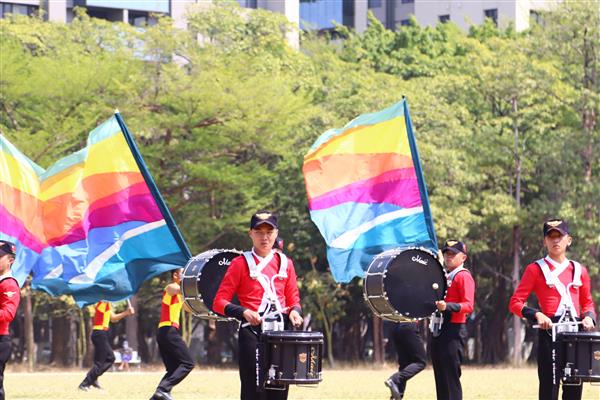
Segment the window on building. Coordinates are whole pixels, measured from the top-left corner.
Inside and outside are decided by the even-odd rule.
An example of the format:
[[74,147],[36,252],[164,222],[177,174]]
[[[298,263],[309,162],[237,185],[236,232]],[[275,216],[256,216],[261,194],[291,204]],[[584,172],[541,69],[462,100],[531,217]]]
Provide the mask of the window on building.
[[400,25],[403,26],[409,26],[410,24],[410,19],[403,19],[400,21]]
[[353,26],[354,12],[354,1],[332,0],[302,0],[299,7],[300,17],[300,27],[305,30],[309,29],[313,30],[329,30],[335,27],[334,21],[349,26]]
[[0,3],[0,18],[4,18],[7,14],[20,15],[26,15],[30,16],[34,14],[38,11],[38,7],[36,6],[8,3]]
[[368,0],[368,8],[380,8],[382,5],[382,0]]
[[149,12],[142,12],[134,11],[130,10],[128,14],[128,21],[130,25],[138,27],[152,26],[157,24],[158,21],[156,17],[152,16]]
[[401,0],[401,3],[404,4],[409,4],[414,3],[414,0]]
[[257,0],[237,0],[241,7],[256,9],[257,7]]
[[447,15],[442,15],[438,16],[438,19],[440,23],[445,23],[450,21],[450,15],[446,14]]
[[498,10],[496,9],[486,9],[488,10],[484,10],[484,14],[485,18],[488,18],[492,20],[497,27],[498,23]]

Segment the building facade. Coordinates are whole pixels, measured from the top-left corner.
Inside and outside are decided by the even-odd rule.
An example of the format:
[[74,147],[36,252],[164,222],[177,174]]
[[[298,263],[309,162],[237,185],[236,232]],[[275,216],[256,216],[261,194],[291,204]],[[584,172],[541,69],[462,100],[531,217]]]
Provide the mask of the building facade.
[[414,16],[421,26],[434,26],[439,23],[452,22],[467,31],[471,26],[481,24],[488,18],[501,28],[506,28],[512,23],[518,32],[529,28],[530,18],[541,11],[549,10],[557,4],[559,0],[434,0],[369,0],[369,8],[378,19],[389,29],[394,29],[399,25],[407,25],[410,17]]
[[[300,29],[309,30],[333,30],[336,24],[341,24],[362,32],[367,28],[367,14],[369,9],[389,30],[408,23],[410,16],[414,16],[421,25],[428,26],[450,21],[467,30],[470,26],[483,23],[486,18],[491,18],[499,27],[505,27],[512,22],[518,31],[528,28],[531,15],[539,11],[548,9],[561,0],[386,0],[236,0],[241,6],[247,8],[260,8],[283,14]],[[154,14],[168,15],[173,18],[176,27],[186,28],[185,16],[187,8],[192,5],[210,5],[212,0],[39,0],[0,0],[0,18],[7,14],[17,14],[32,15],[43,9],[47,20],[59,22],[70,22],[73,18],[73,7],[85,7],[90,16],[113,21],[121,21],[136,26],[142,26],[155,23]],[[291,40],[297,42],[297,32]]]

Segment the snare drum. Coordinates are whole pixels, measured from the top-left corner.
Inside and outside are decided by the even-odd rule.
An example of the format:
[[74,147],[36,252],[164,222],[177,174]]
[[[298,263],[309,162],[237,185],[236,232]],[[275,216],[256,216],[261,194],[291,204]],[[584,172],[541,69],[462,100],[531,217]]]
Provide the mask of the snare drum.
[[184,268],[181,283],[181,290],[184,301],[192,311],[193,314],[201,318],[220,320],[230,320],[232,319],[214,313],[212,308],[214,299],[223,278],[232,260],[243,253],[237,250],[233,250],[213,249],[202,253],[190,259]]
[[556,341],[558,356],[558,368],[561,377],[564,383],[600,382],[600,332],[565,332],[557,335]]
[[280,387],[284,387],[290,384],[317,384],[322,381],[322,370],[323,336],[322,332],[306,331],[267,331],[260,335],[258,358],[258,365],[260,373],[257,383],[259,388]]
[[387,251],[376,256],[368,267],[364,284],[364,296],[367,303],[376,315],[383,319],[398,322],[409,322],[428,317],[437,310],[435,302],[444,298],[447,286],[446,279],[442,266],[433,252],[423,248],[399,248]]

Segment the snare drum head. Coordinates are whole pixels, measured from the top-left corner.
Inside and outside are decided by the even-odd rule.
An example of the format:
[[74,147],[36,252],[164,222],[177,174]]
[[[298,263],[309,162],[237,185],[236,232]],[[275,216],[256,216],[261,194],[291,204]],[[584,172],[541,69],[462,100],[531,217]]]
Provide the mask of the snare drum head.
[[192,258],[184,268],[182,280],[182,293],[185,299],[197,299],[205,305],[208,311],[212,311],[213,302],[221,282],[232,260],[243,253],[237,250],[210,250]]
[[[394,309],[404,316],[410,318],[423,318],[432,314],[436,309],[435,302],[444,298],[447,284],[441,263],[430,252],[422,249],[413,248],[397,252],[393,252],[383,256],[389,258],[386,267],[384,281],[384,288],[388,301]],[[437,283],[437,289],[433,288]]]

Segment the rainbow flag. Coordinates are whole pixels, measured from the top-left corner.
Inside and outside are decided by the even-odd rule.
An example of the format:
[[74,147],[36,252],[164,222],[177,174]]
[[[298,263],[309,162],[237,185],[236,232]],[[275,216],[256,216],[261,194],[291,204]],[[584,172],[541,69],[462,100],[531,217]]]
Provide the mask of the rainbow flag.
[[406,100],[376,113],[361,115],[340,129],[331,129],[320,136],[304,157],[303,170],[311,218],[319,229],[326,242],[328,260],[334,279],[338,282],[348,282],[355,276],[361,277],[375,255],[394,247],[418,246],[437,251],[437,240],[429,207],[429,202]]
[[157,189],[139,152],[120,115],[118,113],[88,134],[87,147],[58,161],[47,170],[41,168],[23,154],[4,137],[0,136],[0,238],[15,242],[18,249],[17,256],[12,268],[13,274],[21,284],[32,273],[32,287],[53,295],[72,294],[79,305],[91,304],[103,299],[111,301],[121,300],[135,293],[143,281],[166,271],[185,265],[191,254]]

